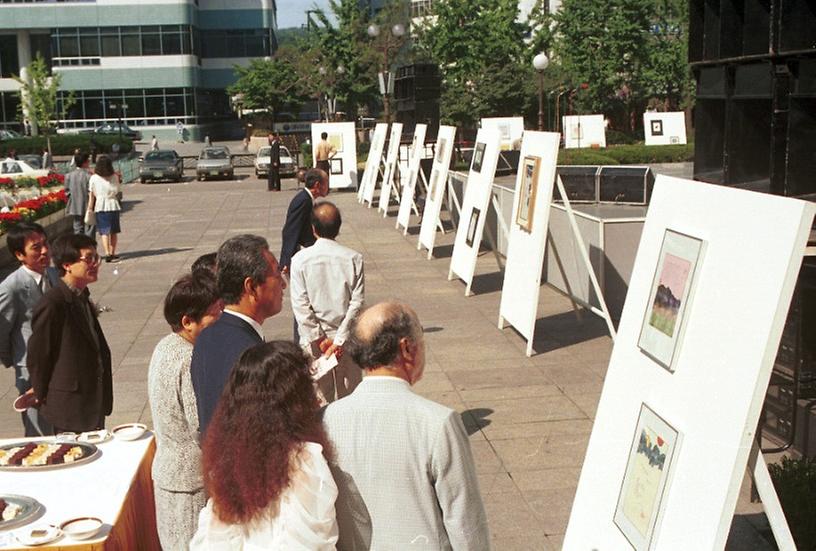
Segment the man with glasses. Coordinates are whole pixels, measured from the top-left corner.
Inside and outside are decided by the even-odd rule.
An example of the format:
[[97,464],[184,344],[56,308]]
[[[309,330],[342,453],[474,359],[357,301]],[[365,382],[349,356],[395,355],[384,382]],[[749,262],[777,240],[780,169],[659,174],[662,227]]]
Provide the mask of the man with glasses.
[[[10,228],[7,234],[7,247],[20,263],[20,267],[0,283],[0,360],[7,367],[15,367],[15,385],[20,395],[32,397],[30,379],[26,356],[28,341],[32,331],[31,322],[34,308],[45,292],[51,288],[59,278],[57,271],[50,267],[50,253],[46,233],[41,225],[34,223],[20,223]],[[50,428],[39,415],[36,408],[27,408],[21,413],[25,436],[42,436],[50,433]],[[22,398],[19,406],[25,405],[29,398]]]
[[113,400],[111,362],[111,353],[97,318],[96,309],[89,299],[88,285],[97,280],[100,262],[96,242],[86,235],[69,234],[59,237],[52,245],[52,257],[61,277],[55,286],[45,294],[34,310],[31,335],[28,348],[28,362],[34,394],[42,416],[50,422],[54,433],[70,431],[79,433],[104,428],[105,417],[111,413]]

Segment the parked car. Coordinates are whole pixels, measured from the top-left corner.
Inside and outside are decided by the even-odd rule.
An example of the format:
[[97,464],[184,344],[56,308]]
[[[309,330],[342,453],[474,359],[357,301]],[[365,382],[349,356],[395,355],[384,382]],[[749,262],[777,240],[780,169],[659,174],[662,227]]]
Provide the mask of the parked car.
[[224,146],[212,146],[210,147],[205,147],[201,152],[196,165],[196,175],[199,180],[204,180],[209,177],[217,177],[222,176],[232,180],[234,176],[234,169],[231,155],[229,149]]
[[102,135],[114,135],[118,136],[120,133],[120,125],[121,127],[121,135],[132,140],[138,141],[142,139],[141,133],[131,128],[125,123],[120,123],[117,122],[113,123],[105,123],[91,130],[90,133]]
[[23,161],[30,166],[35,169],[42,169],[42,156],[34,154],[21,154],[17,156],[18,159]]
[[0,162],[0,178],[7,178],[16,179],[22,177],[31,177],[36,178],[42,176],[47,176],[49,172],[48,170],[36,169],[23,160],[7,158]]
[[[260,148],[254,161],[256,177],[267,177],[270,159],[271,146],[264,146]],[[294,176],[297,169],[296,164],[288,149],[282,145],[280,147],[280,158],[281,164],[279,172],[281,176],[288,177]]]
[[177,182],[181,181],[183,173],[183,159],[173,150],[159,150],[148,152],[140,161],[139,175],[141,183],[145,183],[149,180],[172,180]]
[[24,137],[20,133],[13,130],[7,129],[0,129],[0,141],[5,140],[21,138]]

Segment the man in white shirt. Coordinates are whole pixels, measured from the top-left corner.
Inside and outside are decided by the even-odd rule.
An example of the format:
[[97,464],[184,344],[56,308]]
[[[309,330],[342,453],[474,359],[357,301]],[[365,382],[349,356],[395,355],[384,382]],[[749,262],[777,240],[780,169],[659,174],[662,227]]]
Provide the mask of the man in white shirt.
[[291,300],[300,339],[300,345],[315,357],[322,351],[326,357],[336,354],[340,365],[320,380],[320,388],[326,400],[331,401],[350,394],[361,380],[361,371],[341,349],[348,335],[350,323],[358,314],[364,303],[364,266],[361,254],[336,242],[342,222],[340,211],[332,202],[321,202],[312,209],[311,226],[316,240],[313,246],[300,250],[291,260]]
[[[7,367],[15,367],[15,385],[20,395],[29,395],[32,399],[30,376],[27,366],[27,344],[32,332],[31,324],[34,307],[44,294],[59,277],[55,270],[49,267],[50,261],[49,246],[45,232],[41,225],[33,223],[21,223],[10,228],[7,234],[7,246],[20,263],[20,267],[0,283],[0,360]],[[25,436],[39,436],[50,435],[52,431],[50,426],[34,407],[29,407],[22,415]]]

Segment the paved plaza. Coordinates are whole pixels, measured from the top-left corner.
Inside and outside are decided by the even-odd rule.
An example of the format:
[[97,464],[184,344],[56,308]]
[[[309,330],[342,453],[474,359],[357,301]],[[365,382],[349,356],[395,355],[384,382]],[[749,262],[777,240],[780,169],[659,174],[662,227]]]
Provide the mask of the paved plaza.
[[[604,321],[588,313],[578,322],[567,299],[547,287],[542,287],[534,357],[525,357],[525,342],[513,329],[497,330],[502,277],[491,252],[483,252],[478,261],[472,297],[466,298],[462,281],[446,281],[454,234],[439,235],[433,261],[416,249],[418,227],[412,227],[407,236],[394,229],[396,206],[388,218],[357,203],[355,192],[335,192],[328,197],[342,209],[343,225],[338,241],[365,254],[367,304],[392,297],[414,306],[425,329],[427,364],[425,376],[415,388],[420,394],[460,411],[469,431],[495,549],[500,551],[560,549],[612,347]],[[119,248],[124,261],[118,264],[102,264],[99,282],[90,287],[93,299],[106,309],[100,319],[113,353],[114,409],[107,426],[135,420],[151,424],[146,382],[147,368],[155,344],[170,331],[162,316],[162,302],[169,287],[199,255],[214,251],[225,239],[244,232],[266,236],[276,256],[280,250],[280,230],[296,183],[285,179],[283,193],[266,192],[266,183],[244,174],[233,182],[186,182],[127,185]],[[744,483],[728,549],[772,549],[754,528],[765,524],[761,505],[751,503]],[[22,423],[10,406],[15,396],[13,370],[0,370],[0,437],[19,437]],[[287,295],[282,312],[265,323],[266,338],[291,339],[292,315]]]

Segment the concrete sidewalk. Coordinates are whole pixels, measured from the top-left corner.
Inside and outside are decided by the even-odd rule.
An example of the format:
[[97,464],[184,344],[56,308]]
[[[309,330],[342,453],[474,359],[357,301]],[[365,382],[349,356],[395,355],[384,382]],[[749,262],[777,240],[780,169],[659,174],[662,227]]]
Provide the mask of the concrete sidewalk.
[[[425,328],[428,362],[424,379],[415,387],[420,394],[459,410],[469,431],[496,551],[560,549],[612,347],[604,322],[589,313],[577,322],[567,299],[544,286],[540,298],[535,357],[525,357],[525,342],[513,329],[496,329],[502,277],[491,252],[479,256],[473,289],[477,295],[466,299],[462,281],[446,281],[454,233],[439,236],[435,260],[416,250],[416,226],[405,237],[394,229],[395,221],[357,204],[354,192],[334,192],[330,197],[345,214],[339,241],[365,254],[368,304],[393,297],[413,304]],[[267,236],[276,255],[280,248],[280,229],[296,183],[284,180],[284,193],[265,192],[266,182],[244,176],[240,181],[133,184],[126,187],[120,247],[123,260],[119,265],[103,264],[99,281],[91,289],[93,299],[111,310],[100,317],[113,352],[115,402],[108,426],[130,421],[151,422],[146,389],[146,370],[154,346],[169,330],[162,316],[162,301],[169,286],[201,254],[213,251],[228,237],[245,232]],[[761,506],[749,503],[744,485],[729,549],[773,549],[758,534],[753,524],[762,525]],[[10,407],[16,393],[11,370],[1,370],[0,385],[0,437],[20,436],[22,423]],[[283,313],[267,321],[264,328],[268,338],[291,339],[292,313],[286,298]]]

